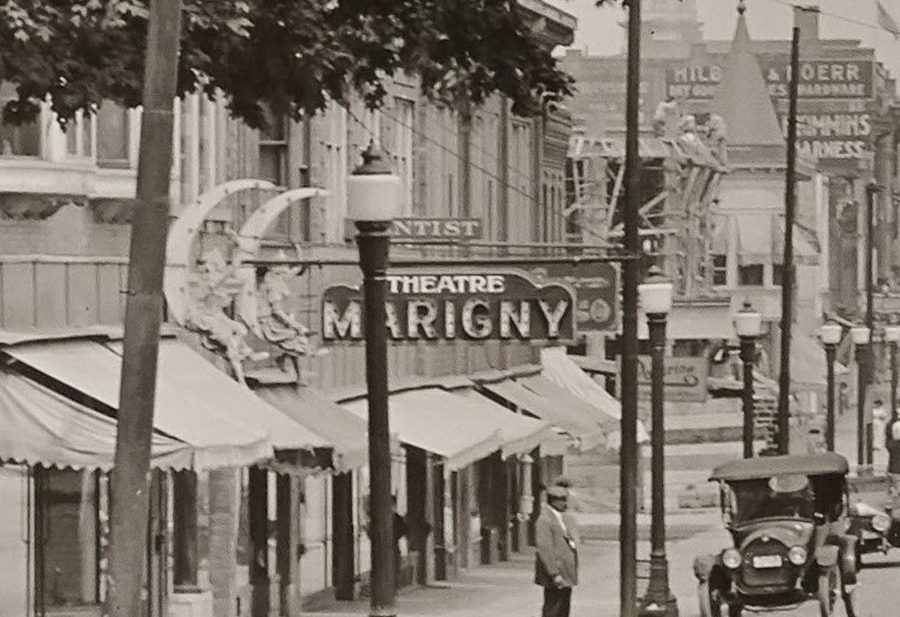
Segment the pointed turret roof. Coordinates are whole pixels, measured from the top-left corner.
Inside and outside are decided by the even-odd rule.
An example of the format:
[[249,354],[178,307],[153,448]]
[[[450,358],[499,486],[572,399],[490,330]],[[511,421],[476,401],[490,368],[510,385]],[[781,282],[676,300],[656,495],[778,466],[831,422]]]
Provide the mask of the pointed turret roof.
[[751,50],[750,38],[746,22],[744,2],[740,1],[738,8],[739,14],[734,38],[730,50],[723,63],[723,77],[716,89],[710,110],[723,118],[726,123],[728,144],[738,146],[784,146],[785,141],[757,58]]

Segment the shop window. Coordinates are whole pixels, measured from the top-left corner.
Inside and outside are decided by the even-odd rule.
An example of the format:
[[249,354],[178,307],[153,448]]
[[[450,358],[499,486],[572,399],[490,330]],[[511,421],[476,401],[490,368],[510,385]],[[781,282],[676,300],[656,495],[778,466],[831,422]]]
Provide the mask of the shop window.
[[773,267],[773,285],[778,286],[782,286],[782,278],[784,270],[782,264],[775,264]]
[[130,130],[129,113],[127,109],[109,101],[105,101],[101,105],[96,115],[97,129],[97,154],[98,164],[102,167],[125,168],[129,167],[129,136]]
[[[41,156],[40,147],[41,141],[39,120],[17,126],[0,121],[0,156]],[[0,112],[8,102],[17,98],[17,93],[13,84],[5,82],[0,87]]]
[[760,264],[739,265],[738,271],[739,285],[744,286],[762,286],[764,283],[764,266]]
[[43,614],[55,609],[67,609],[91,607],[99,604],[99,475],[95,472],[36,468],[35,472],[36,534],[36,601]]
[[66,155],[72,157],[91,157],[93,145],[93,119],[92,114],[78,111],[74,118],[68,122],[65,129],[66,145]]
[[727,256],[719,254],[712,256],[712,283],[716,286],[723,286],[727,285]]

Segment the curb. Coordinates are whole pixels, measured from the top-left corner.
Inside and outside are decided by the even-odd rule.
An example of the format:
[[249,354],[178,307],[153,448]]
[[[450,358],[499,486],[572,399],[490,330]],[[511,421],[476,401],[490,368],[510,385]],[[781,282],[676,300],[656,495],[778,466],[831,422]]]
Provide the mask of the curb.
[[[666,537],[669,542],[687,539],[698,534],[706,531],[720,523],[720,518],[717,512],[714,517],[708,513],[703,513],[691,518],[695,520],[677,520],[681,518],[688,518],[683,515],[668,518],[666,526]],[[580,523],[579,532],[583,540],[592,541],[618,541],[620,536],[618,520],[598,523]],[[650,523],[642,518],[638,520],[638,540],[650,540]]]

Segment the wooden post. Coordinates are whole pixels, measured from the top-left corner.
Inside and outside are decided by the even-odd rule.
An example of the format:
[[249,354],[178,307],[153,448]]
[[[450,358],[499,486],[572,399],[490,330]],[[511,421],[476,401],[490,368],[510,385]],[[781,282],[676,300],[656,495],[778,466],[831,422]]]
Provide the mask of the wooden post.
[[248,500],[248,515],[251,558],[249,575],[252,595],[251,604],[251,617],[268,617],[270,608],[268,545],[268,472],[258,467],[252,467],[249,471]]
[[354,533],[353,504],[353,476],[351,472],[334,475],[332,480],[333,492],[332,526],[333,542],[333,553],[332,574],[336,600],[355,600]]
[[412,447],[407,447],[406,468],[407,498],[408,506],[406,518],[408,533],[408,544],[410,551],[417,551],[417,584],[425,584],[425,559],[426,545],[428,533],[426,523],[426,504],[429,500],[426,493],[428,458],[424,450]]
[[300,540],[299,517],[299,498],[298,479],[283,473],[277,477],[277,531],[276,535],[277,549],[277,570],[280,581],[280,598],[281,616],[290,617],[298,614],[300,610],[299,569],[298,547]]
[[116,445],[111,487],[109,570],[105,614],[111,617],[132,617],[141,614],[143,577],[145,568],[149,499],[148,478],[155,398],[159,335],[163,309],[163,279],[169,212],[169,197],[174,125],[173,102],[175,97],[182,8],[181,0],[153,0],[150,5],[143,97],[143,111],[136,193],[137,204],[131,231],[128,282]]
[[173,538],[173,568],[174,586],[177,591],[190,591],[198,588],[198,535],[197,477],[195,472],[188,470],[173,472],[173,509],[174,513]]

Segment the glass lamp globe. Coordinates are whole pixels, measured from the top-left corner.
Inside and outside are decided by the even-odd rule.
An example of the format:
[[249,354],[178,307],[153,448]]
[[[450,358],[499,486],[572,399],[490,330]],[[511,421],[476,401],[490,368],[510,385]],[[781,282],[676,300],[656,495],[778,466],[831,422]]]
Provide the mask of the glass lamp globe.
[[363,164],[355,169],[347,181],[347,215],[350,220],[366,222],[388,222],[400,216],[402,183],[400,177],[395,175],[374,144],[370,143],[366,151],[362,153]]
[[736,313],[734,317],[734,326],[736,334],[741,338],[752,338],[759,337],[762,333],[762,315],[757,311],[755,311],[749,303],[745,302],[741,310]]
[[641,306],[646,314],[668,314],[671,310],[673,302],[673,286],[671,282],[667,280],[657,268],[652,268],[649,273],[647,280],[638,287],[638,292]]
[[885,341],[893,343],[900,342],[900,325],[895,324],[886,326],[884,330],[884,337]]
[[869,344],[871,337],[871,333],[868,327],[864,326],[854,326],[851,330],[851,336],[855,345],[860,345]]
[[827,345],[836,345],[840,343],[843,329],[840,325],[834,322],[827,322],[820,327],[820,336],[823,343]]

